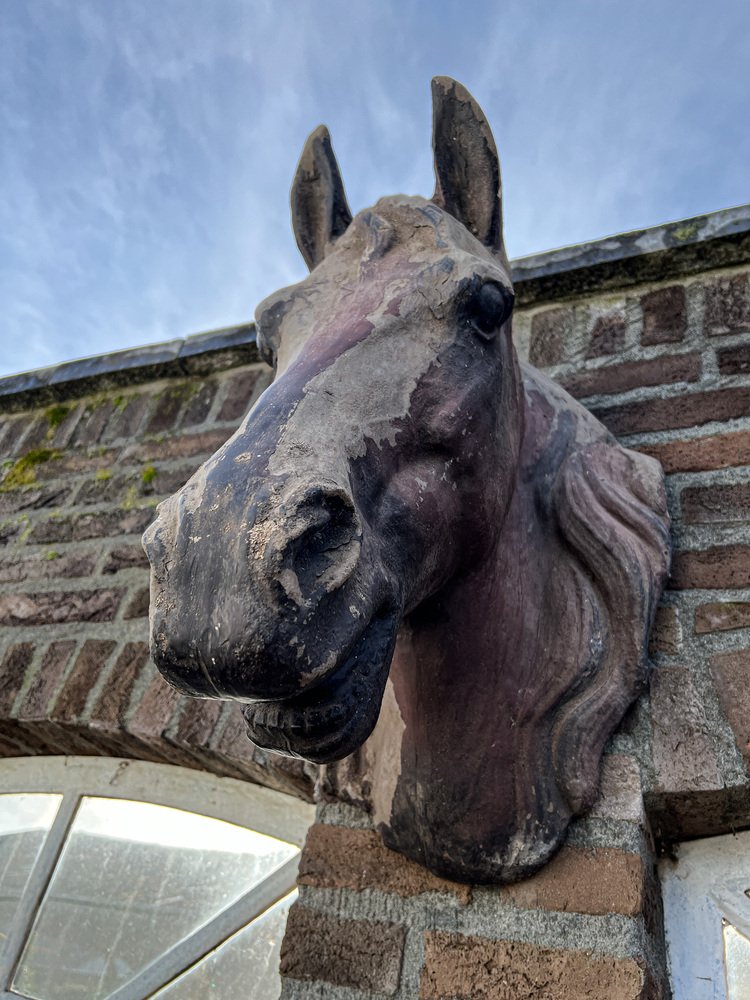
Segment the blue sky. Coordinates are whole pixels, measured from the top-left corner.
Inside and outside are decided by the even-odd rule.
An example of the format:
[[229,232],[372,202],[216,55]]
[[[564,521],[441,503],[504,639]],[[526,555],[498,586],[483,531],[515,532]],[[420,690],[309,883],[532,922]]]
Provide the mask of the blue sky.
[[288,189],[304,139],[320,121],[329,125],[353,211],[396,191],[429,195],[432,189],[430,77],[451,74],[469,87],[485,110],[495,133],[504,171],[506,240],[511,257],[750,202],[750,2],[743,0],[505,0],[397,0],[1,0],[0,13],[0,374],[248,321],[259,299],[306,273],[289,228]]

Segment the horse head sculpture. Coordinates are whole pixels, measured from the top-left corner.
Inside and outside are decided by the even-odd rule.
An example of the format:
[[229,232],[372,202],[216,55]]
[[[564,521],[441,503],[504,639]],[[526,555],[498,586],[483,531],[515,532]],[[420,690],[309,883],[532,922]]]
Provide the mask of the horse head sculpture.
[[295,238],[311,271],[306,279],[269,297],[257,309],[257,345],[277,374],[235,434],[166,502],[143,539],[152,565],[151,636],[153,658],[170,683],[190,695],[241,700],[250,738],[261,747],[322,763],[321,789],[369,808],[386,844],[445,876],[468,882],[503,882],[530,875],[559,847],[571,819],[594,803],[604,744],[648,680],[647,635],[668,566],[669,536],[661,469],[654,460],[621,448],[596,419],[541,373],[519,364],[511,339],[512,281],[503,243],[499,163],[492,134],[478,105],[460,84],[442,77],[433,81],[436,189],[432,198],[390,196],[352,218],[326,129],[313,131],[302,154],[291,195]]

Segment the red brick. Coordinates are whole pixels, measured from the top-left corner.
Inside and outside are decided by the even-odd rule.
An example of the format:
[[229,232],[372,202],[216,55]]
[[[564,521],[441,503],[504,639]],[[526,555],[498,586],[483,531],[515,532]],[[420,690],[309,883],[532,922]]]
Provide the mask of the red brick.
[[704,550],[675,551],[673,558],[670,587],[676,590],[695,589],[736,589],[750,586],[750,545],[715,546]]
[[149,612],[150,595],[150,591],[148,587],[144,587],[139,589],[132,597],[127,606],[123,616],[125,620],[129,620],[142,617],[147,617]]
[[118,546],[109,551],[101,571],[106,574],[113,574],[125,569],[133,568],[148,569],[149,563],[141,544],[126,546]]
[[190,384],[197,389],[188,401],[180,422],[180,427],[189,427],[203,423],[208,416],[217,388],[216,381],[207,379],[200,382],[197,388],[194,382]]
[[710,665],[720,702],[735,737],[737,745],[747,764],[750,764],[750,649],[743,649],[715,655],[711,658]]
[[694,685],[689,671],[682,667],[661,667],[654,671],[651,684],[651,708],[653,761],[656,772],[655,791],[672,793],[711,790],[722,787],[721,773],[713,746],[713,735],[711,725],[706,716],[703,702]]
[[703,634],[716,631],[728,631],[742,628],[750,627],[750,602],[716,602],[700,605],[695,609],[694,630],[696,634]]
[[625,343],[626,324],[624,315],[618,312],[614,312],[597,317],[592,328],[587,356],[590,358],[613,354],[623,350]]
[[571,949],[551,949],[523,942],[493,940],[442,931],[425,932],[425,956],[420,985],[419,1000],[584,1000],[655,1000],[648,977],[637,960]]
[[471,899],[471,887],[437,877],[418,864],[386,848],[375,831],[352,829],[315,823],[309,830],[301,858],[298,883],[323,888],[339,889],[345,888],[357,891],[374,888],[387,893],[393,893],[405,898],[429,892],[442,892],[452,895],[465,906]]
[[217,429],[208,431],[172,437],[157,441],[149,441],[133,444],[124,449],[122,456],[122,462],[147,463],[182,457],[210,456],[221,446],[232,433],[230,429]]
[[176,426],[179,413],[190,390],[190,386],[182,383],[167,388],[155,396],[150,415],[142,433],[147,434],[159,434],[172,429]]
[[131,696],[141,674],[149,660],[149,651],[147,643],[131,642],[126,644],[112,668],[108,682],[102,691],[92,710],[91,717],[92,725],[105,728],[122,726],[130,705]]
[[694,471],[707,471],[750,464],[750,430],[683,440],[675,440],[657,444],[636,445],[636,450],[649,455],[660,461],[666,473]]
[[588,371],[561,378],[560,383],[565,389],[577,398],[582,398],[596,394],[617,393],[636,388],[670,383],[698,381],[700,374],[701,366],[699,353],[670,355],[652,359],[626,362],[601,367]]
[[682,340],[686,331],[686,300],[684,287],[679,285],[657,289],[643,295],[640,300],[643,313],[643,329],[640,342],[645,346],[677,342]]
[[32,542],[45,544],[111,537],[122,534],[141,534],[155,516],[154,507],[148,506],[134,509],[92,512],[63,517],[54,517],[35,525],[29,538]]
[[28,416],[24,416],[13,419],[10,419],[3,423],[0,429],[0,453],[5,458],[13,456],[16,452],[25,434],[32,422],[32,418]]
[[179,720],[174,736],[177,742],[191,747],[196,746],[204,747],[208,745],[215,730],[224,706],[219,701],[203,699],[184,699]]
[[659,653],[673,655],[678,652],[682,644],[682,632],[676,606],[659,606],[657,610],[650,635],[649,652],[652,655]]
[[67,622],[99,622],[112,620],[116,613],[124,591],[107,589],[94,591],[80,591],[7,594],[0,596],[0,625],[23,626],[33,626],[59,624]]
[[641,776],[638,762],[627,754],[609,753],[602,758],[599,796],[591,810],[590,816],[601,819],[621,821],[643,825],[645,821]]
[[68,676],[49,714],[52,719],[62,722],[75,722],[83,716],[89,695],[99,675],[106,667],[107,662],[116,645],[115,641],[88,639],[80,650],[72,670]]
[[750,385],[709,391],[701,393],[697,392],[666,398],[652,398],[611,407],[592,407],[592,412],[615,435],[633,434],[651,431],[677,429],[701,425],[713,421],[723,421],[744,417],[750,413]]
[[90,447],[98,443],[107,424],[115,410],[114,400],[106,399],[99,401],[92,401],[87,404],[81,420],[76,428],[72,441],[76,447]]
[[41,579],[64,579],[87,576],[92,572],[97,554],[93,552],[86,553],[70,552],[57,553],[53,548],[45,552],[38,552],[28,556],[0,562],[0,582],[19,582]]
[[129,719],[127,725],[129,731],[147,738],[160,737],[169,720],[180,697],[179,692],[167,683],[159,673],[154,670],[154,675],[149,685]]
[[150,396],[143,394],[115,398],[115,411],[109,424],[102,435],[102,441],[113,441],[121,438],[131,439],[137,435],[146,411]]
[[730,524],[750,521],[750,483],[745,484],[719,484],[708,486],[684,488],[681,494],[681,504],[683,520],[687,523],[710,524]]
[[40,719],[45,717],[76,645],[75,641],[66,640],[51,643],[45,652],[40,666],[26,694],[16,716],[21,720]]
[[743,344],[732,347],[724,348],[717,351],[717,360],[720,373],[727,376],[746,374],[750,373],[750,345]]
[[47,461],[37,464],[34,469],[37,479],[47,481],[58,478],[64,478],[88,472],[93,472],[103,469],[108,470],[117,457],[117,452],[112,450],[96,449],[90,453],[70,451],[55,455]]
[[564,846],[551,861],[533,876],[514,885],[503,887],[500,892],[524,909],[539,909],[601,915],[612,913],[635,916],[642,912],[644,897],[644,867],[639,855],[614,848],[588,849]]
[[28,510],[37,510],[64,504],[70,495],[70,488],[60,484],[50,485],[43,484],[23,488],[9,489],[4,492],[0,492],[0,514],[8,514],[17,513]]
[[0,714],[7,715],[11,708],[16,697],[22,686],[32,661],[35,648],[33,643],[22,643],[8,647],[0,667]]
[[282,975],[296,980],[311,981],[319,980],[335,985],[380,993],[391,997],[398,990],[405,935],[404,928],[396,925],[363,920],[338,919],[308,908],[297,902],[291,908],[281,949],[280,968]]
[[566,347],[572,341],[574,326],[574,310],[568,307],[557,307],[537,313],[532,317],[529,353],[530,363],[541,368],[561,363],[565,359]]
[[225,397],[218,415],[218,420],[225,421],[238,421],[248,410],[259,375],[259,369],[253,368],[239,373],[229,378]]
[[747,273],[730,277],[715,278],[705,282],[705,327],[708,334],[712,336],[725,334],[746,332],[750,331],[750,292]]

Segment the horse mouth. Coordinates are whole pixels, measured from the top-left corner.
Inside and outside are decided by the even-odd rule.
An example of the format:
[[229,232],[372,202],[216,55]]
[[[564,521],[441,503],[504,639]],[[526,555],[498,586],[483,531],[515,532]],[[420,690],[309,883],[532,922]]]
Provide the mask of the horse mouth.
[[373,618],[335,671],[318,684],[300,694],[283,700],[255,702],[242,707],[250,740],[261,748],[319,763],[333,762],[353,753],[369,736],[377,721],[398,630],[399,615],[391,613]]

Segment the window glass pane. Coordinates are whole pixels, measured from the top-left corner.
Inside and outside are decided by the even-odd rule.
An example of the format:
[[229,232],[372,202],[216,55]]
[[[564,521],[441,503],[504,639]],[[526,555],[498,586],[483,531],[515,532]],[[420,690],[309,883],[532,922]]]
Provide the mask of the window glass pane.
[[0,948],[4,942],[11,927],[16,908],[47,833],[55,818],[62,796],[43,794],[1,794],[0,799]]
[[81,804],[21,960],[13,987],[38,1000],[100,999],[109,995],[176,943],[197,929],[299,851],[296,847],[226,822],[166,807],[123,800],[85,798]]
[[225,1000],[232,997],[240,997],[244,1000],[277,1000],[282,986],[279,973],[280,949],[289,909],[298,895],[295,890],[237,933],[178,979],[155,995],[154,1000]]
[[727,992],[727,1000],[750,1000],[750,940],[728,923],[725,923],[723,928]]

